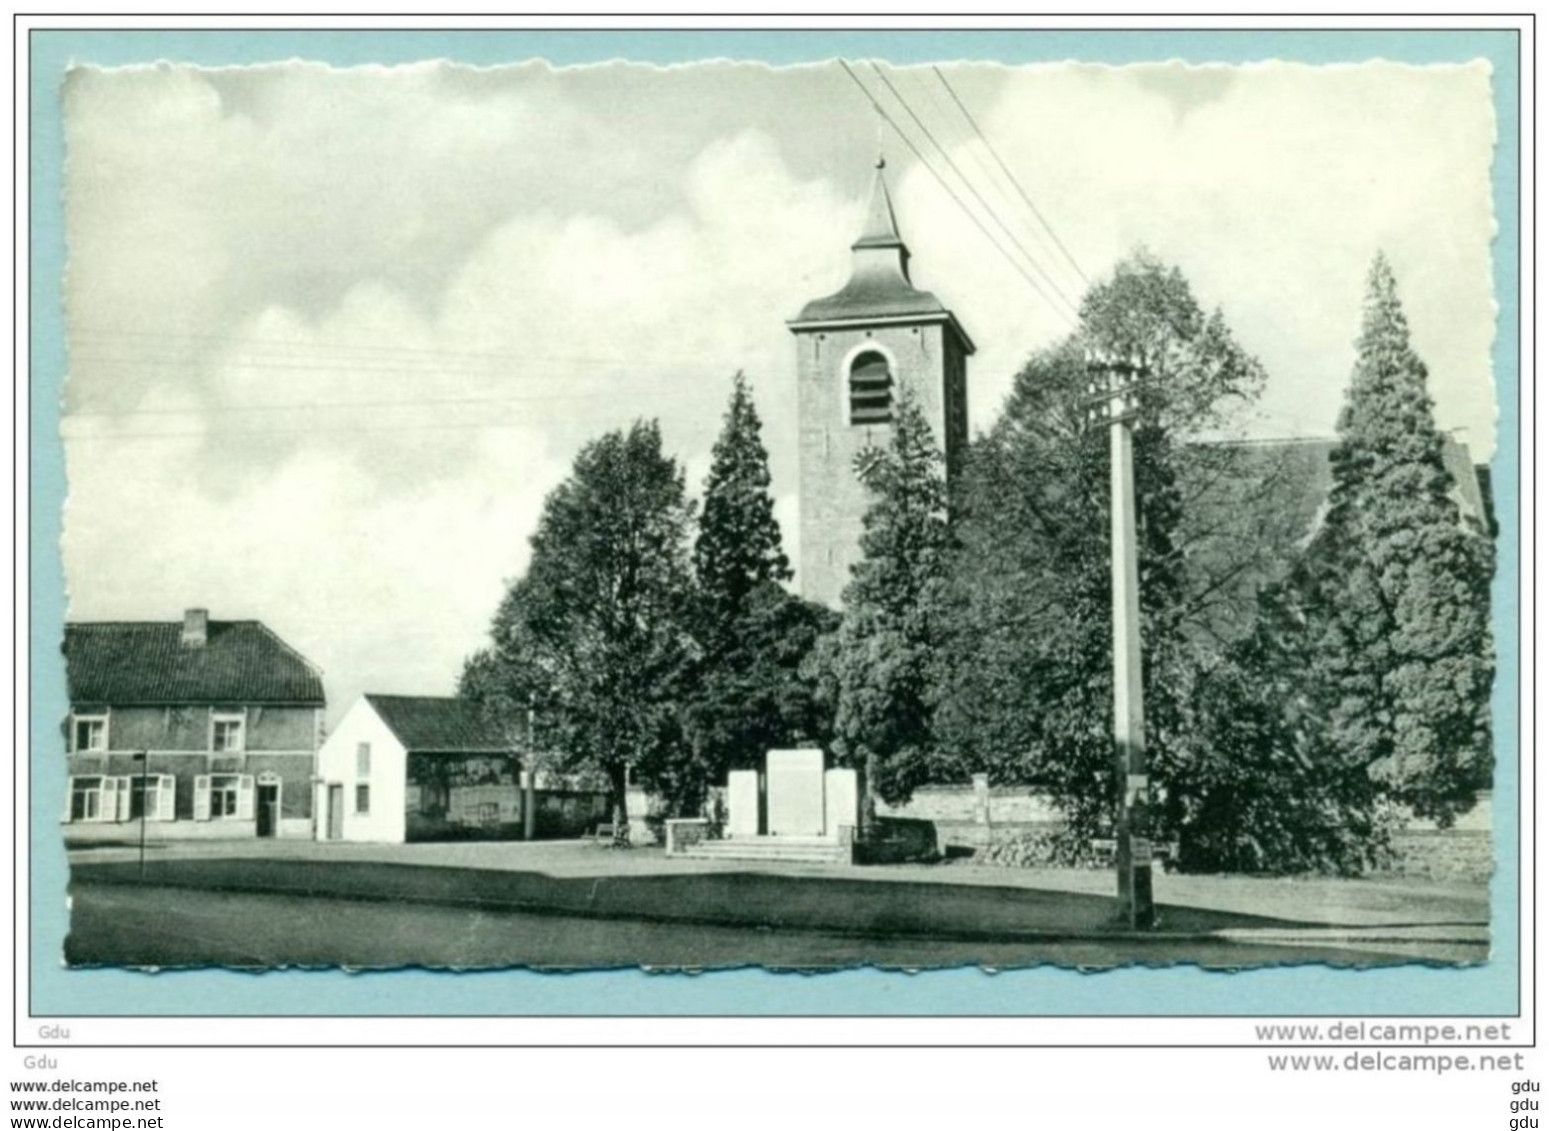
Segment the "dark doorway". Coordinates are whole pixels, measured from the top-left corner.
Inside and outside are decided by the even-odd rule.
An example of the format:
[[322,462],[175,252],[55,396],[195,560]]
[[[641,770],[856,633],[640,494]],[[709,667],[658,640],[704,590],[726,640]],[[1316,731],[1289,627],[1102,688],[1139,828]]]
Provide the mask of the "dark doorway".
[[257,836],[262,837],[273,837],[277,835],[280,807],[280,783],[266,783],[260,782],[257,787]]

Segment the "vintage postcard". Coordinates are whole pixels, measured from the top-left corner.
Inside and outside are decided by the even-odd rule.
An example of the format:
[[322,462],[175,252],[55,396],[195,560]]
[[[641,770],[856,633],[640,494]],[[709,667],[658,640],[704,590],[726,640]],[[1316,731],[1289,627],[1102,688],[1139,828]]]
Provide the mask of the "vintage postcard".
[[59,420],[68,490],[61,547],[69,607],[58,646],[69,702],[45,761],[66,767],[44,812],[69,854],[68,967],[718,969],[1487,964],[1497,776],[1516,765],[1491,709],[1501,640],[1490,615],[1503,515],[1497,513],[1496,72],[1489,60],[1182,63],[1160,43],[1153,59],[1016,62],[824,49],[805,62],[565,63],[530,51],[493,66],[442,58],[348,66],[286,54],[243,66],[75,59],[60,83],[67,363]]

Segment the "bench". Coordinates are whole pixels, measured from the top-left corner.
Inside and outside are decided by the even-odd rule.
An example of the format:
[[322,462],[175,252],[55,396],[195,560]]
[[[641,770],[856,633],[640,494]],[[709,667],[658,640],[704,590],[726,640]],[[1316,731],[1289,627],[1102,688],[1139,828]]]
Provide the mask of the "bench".
[[592,835],[593,843],[601,843],[605,842],[611,847],[629,847],[629,827],[627,823],[621,825],[613,822],[603,822],[596,826]]

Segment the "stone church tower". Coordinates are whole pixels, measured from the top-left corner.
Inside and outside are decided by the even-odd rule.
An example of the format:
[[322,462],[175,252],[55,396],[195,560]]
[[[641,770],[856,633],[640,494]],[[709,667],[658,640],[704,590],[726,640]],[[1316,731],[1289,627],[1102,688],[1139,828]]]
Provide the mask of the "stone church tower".
[[837,293],[811,302],[788,324],[798,343],[800,557],[796,579],[804,598],[838,608],[853,563],[859,559],[862,518],[869,501],[854,469],[856,454],[869,446],[887,446],[896,398],[907,388],[926,416],[946,457],[948,476],[955,474],[967,444],[966,359],[975,347],[953,314],[932,294],[915,289],[909,279],[909,252],[901,237],[884,175],[885,163],[879,159],[864,231],[852,246],[853,263],[850,281]]

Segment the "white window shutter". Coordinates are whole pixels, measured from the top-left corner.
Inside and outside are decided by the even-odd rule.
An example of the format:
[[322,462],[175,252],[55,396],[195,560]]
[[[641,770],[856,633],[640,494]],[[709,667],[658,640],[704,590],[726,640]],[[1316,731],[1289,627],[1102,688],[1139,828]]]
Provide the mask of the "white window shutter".
[[237,818],[243,820],[254,820],[254,777],[250,775],[242,775],[239,779],[237,806]]
[[75,777],[71,776],[67,778],[67,787],[65,793],[64,811],[61,819],[65,822],[70,822],[73,808],[74,787]]
[[210,821],[211,799],[211,779],[209,775],[197,775],[194,780],[194,819],[200,821]]
[[100,822],[112,822],[117,820],[117,787],[118,781],[117,777],[104,776],[100,778],[99,795],[99,802],[96,820]]
[[132,805],[132,777],[119,777],[117,782],[115,819],[119,822],[125,822],[130,820]]
[[159,775],[157,779],[156,794],[157,798],[156,819],[160,821],[171,821],[175,819],[175,778],[171,775]]

